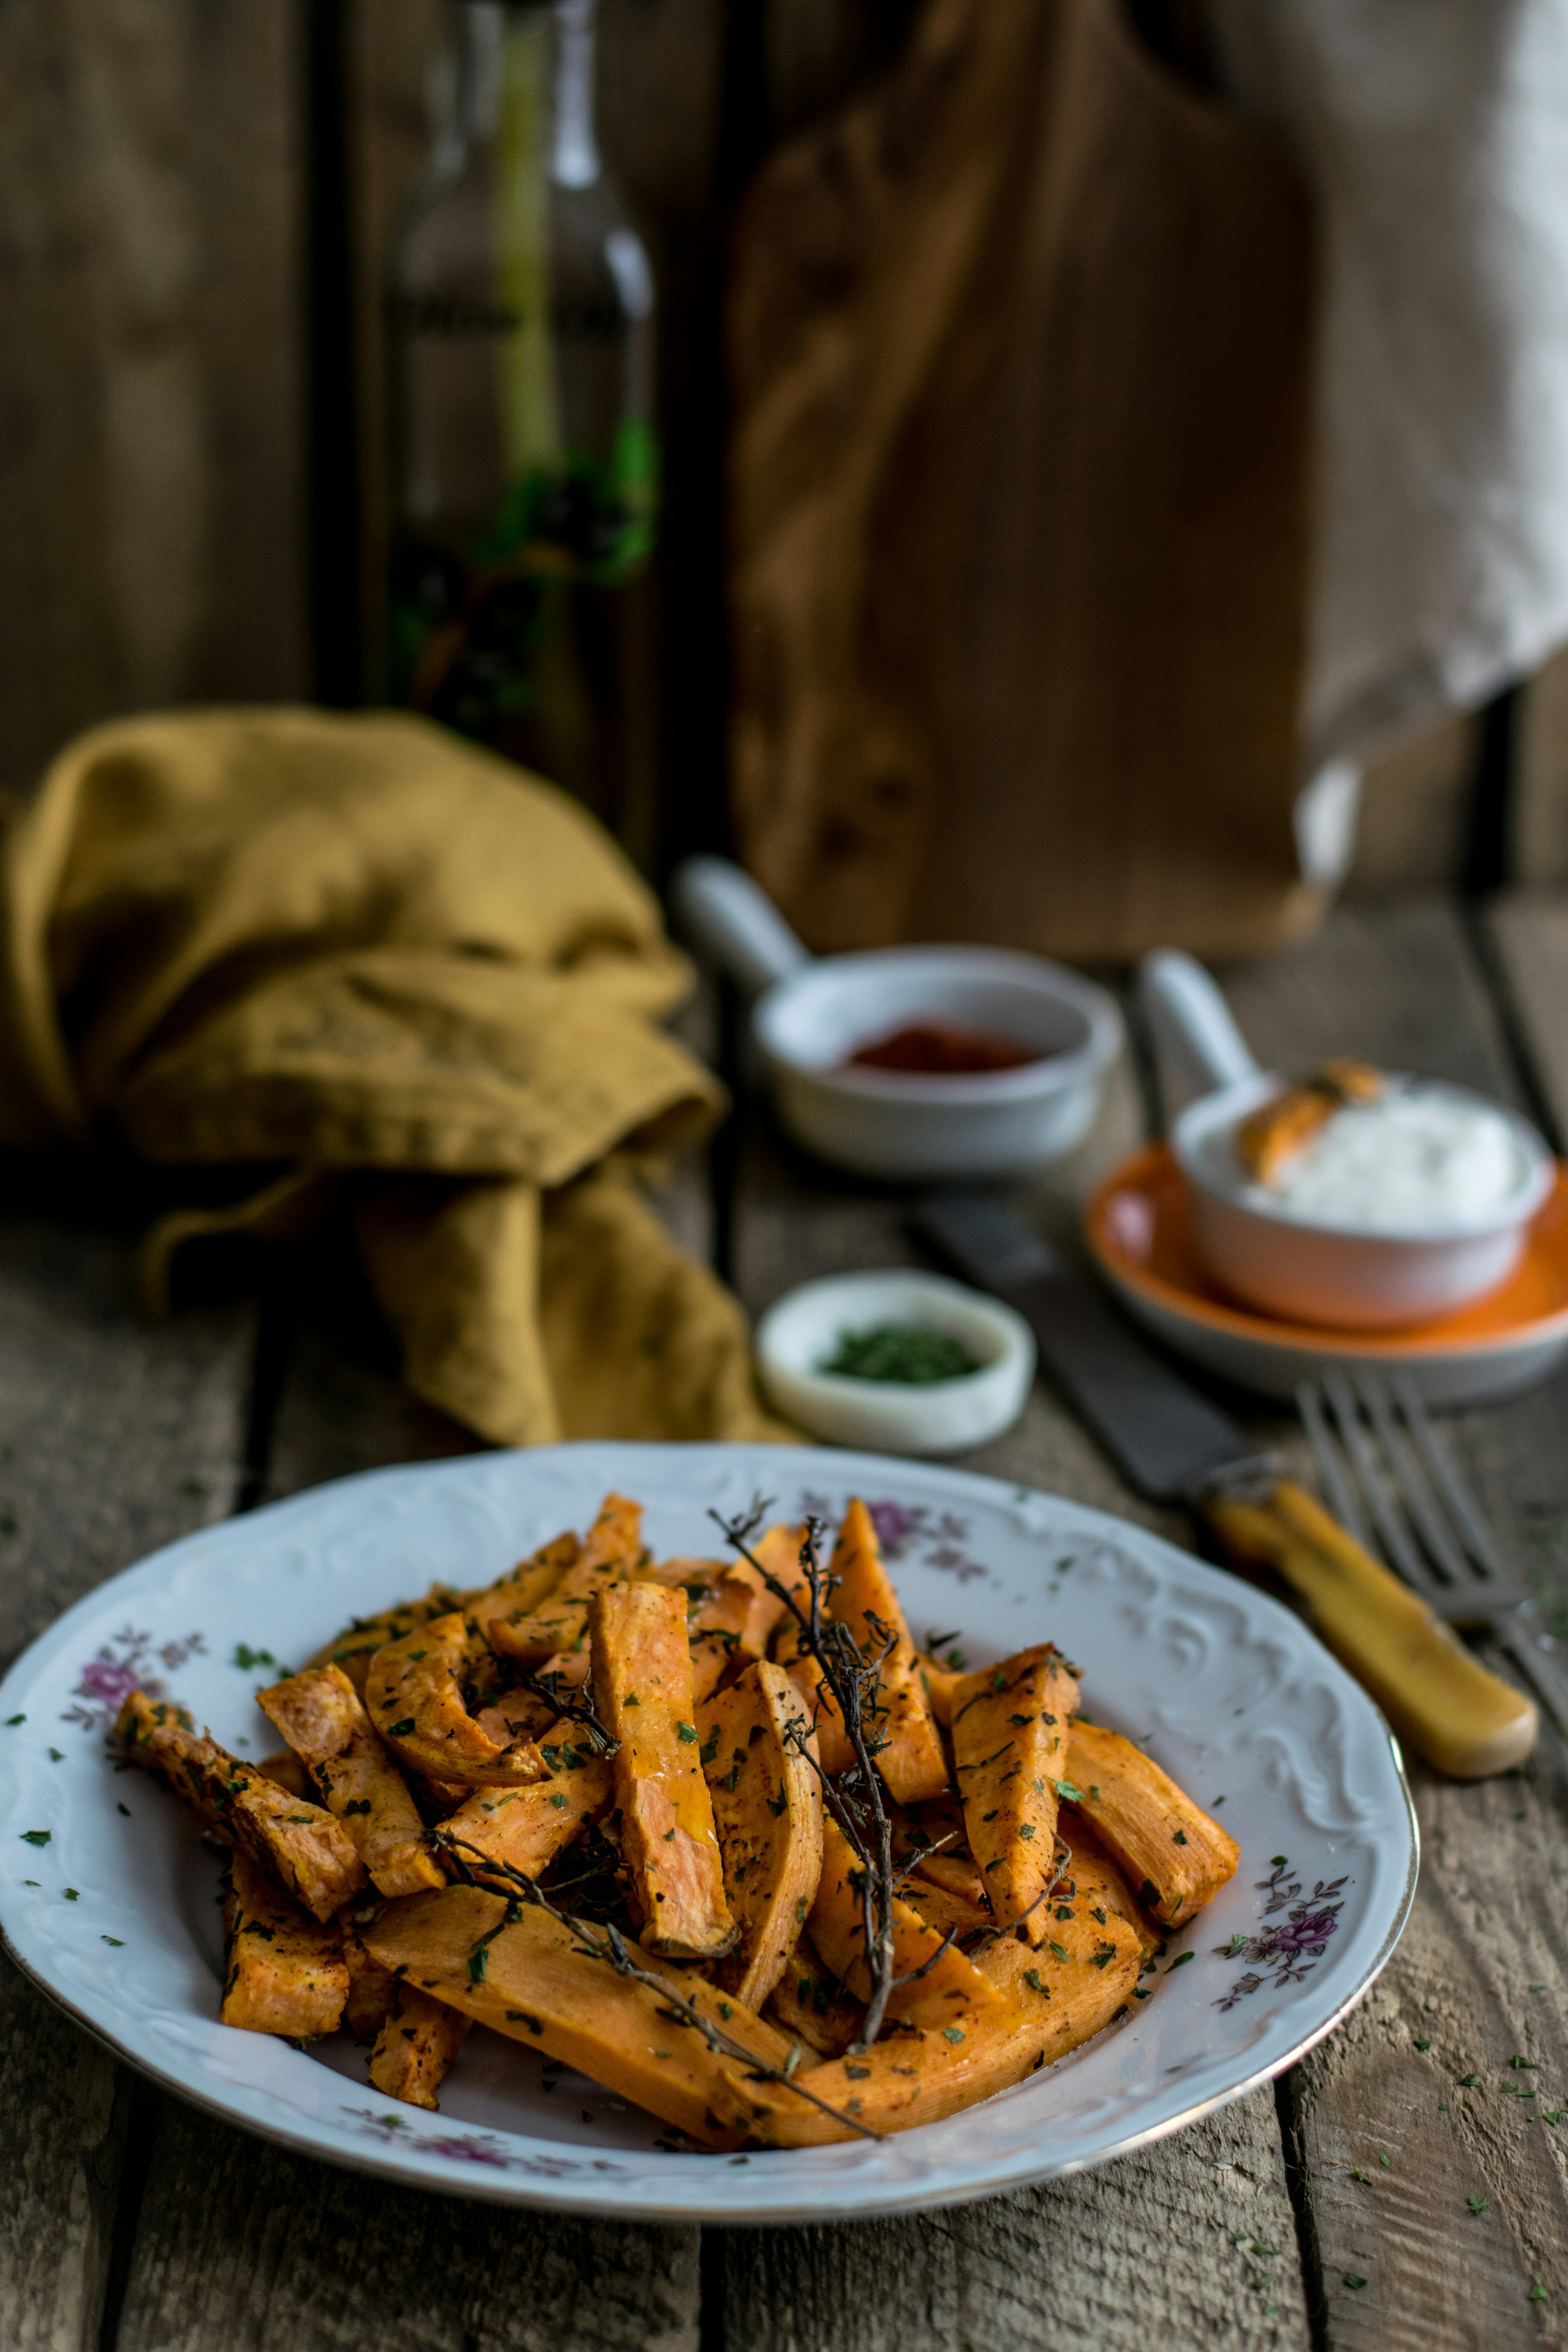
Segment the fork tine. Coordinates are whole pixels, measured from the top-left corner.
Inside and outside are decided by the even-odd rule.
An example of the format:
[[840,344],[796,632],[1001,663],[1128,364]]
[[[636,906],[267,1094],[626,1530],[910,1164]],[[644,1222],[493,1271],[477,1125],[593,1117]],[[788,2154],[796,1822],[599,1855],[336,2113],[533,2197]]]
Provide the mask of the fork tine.
[[1419,1462],[1405,1431],[1395,1419],[1390,1389],[1374,1370],[1358,1369],[1353,1379],[1355,1390],[1374,1427],[1392,1485],[1406,1517],[1446,1584],[1462,1588],[1476,1581],[1475,1567],[1455,1541],[1429,1487],[1424,1454]]
[[[1414,1380],[1406,1373],[1393,1383],[1400,1413],[1414,1440],[1429,1481],[1460,1532],[1476,1572],[1471,1590],[1489,1598],[1489,1588],[1508,1587],[1510,1579],[1489,1529],[1437,1436]],[[1489,1622],[1505,1654],[1521,1669],[1563,1736],[1568,1741],[1568,1676],[1559,1660],[1557,1643],[1542,1623],[1536,1603],[1527,1596],[1498,1589],[1496,1612]]]
[[1322,1486],[1334,1517],[1365,1549],[1375,1552],[1375,1548],[1352,1483],[1329,1428],[1322,1394],[1316,1383],[1306,1380],[1296,1386],[1295,1401]]
[[1484,1576],[1506,1581],[1506,1570],[1485,1523],[1445,1449],[1439,1445],[1426,1406],[1413,1380],[1406,1372],[1392,1383],[1403,1418],[1413,1437],[1432,1486],[1445,1503],[1477,1570]]
[[1358,1401],[1344,1372],[1335,1366],[1325,1370],[1323,1385],[1334,1426],[1352,1466],[1385,1558],[1415,1589],[1430,1591],[1438,1580],[1429,1562],[1413,1541],[1407,1522],[1389,1501],[1388,1487],[1379,1471],[1378,1461],[1363,1420]]

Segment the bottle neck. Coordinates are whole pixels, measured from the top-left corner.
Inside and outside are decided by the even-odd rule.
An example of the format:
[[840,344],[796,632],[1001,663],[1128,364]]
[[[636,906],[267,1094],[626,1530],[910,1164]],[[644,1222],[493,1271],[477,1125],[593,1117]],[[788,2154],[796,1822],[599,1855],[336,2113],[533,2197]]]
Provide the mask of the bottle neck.
[[[460,167],[472,148],[495,135],[501,100],[507,8],[501,0],[460,0],[460,22],[443,72],[443,87],[437,95],[436,170],[444,178]],[[597,0],[553,0],[553,71],[551,92],[549,177],[559,186],[584,189],[597,181],[603,169],[595,128]]]
[[601,164],[595,136],[595,18],[596,0],[555,0],[554,12],[556,46],[551,175],[557,184],[574,188],[587,187],[600,177]]

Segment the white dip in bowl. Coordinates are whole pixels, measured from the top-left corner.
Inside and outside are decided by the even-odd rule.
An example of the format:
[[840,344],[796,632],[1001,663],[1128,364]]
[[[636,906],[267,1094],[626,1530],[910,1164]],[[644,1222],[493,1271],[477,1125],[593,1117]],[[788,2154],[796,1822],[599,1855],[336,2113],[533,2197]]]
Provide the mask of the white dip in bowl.
[[1392,1087],[1377,1102],[1342,1107],[1264,1183],[1247,1182],[1245,1197],[1312,1224],[1341,1230],[1409,1232],[1448,1227],[1484,1215],[1517,1194],[1531,1171],[1510,1123],[1489,1106],[1416,1086]]
[[1405,1328],[1451,1312],[1504,1282],[1519,1260],[1528,1225],[1554,1182],[1554,1162],[1537,1131],[1510,1108],[1459,1087],[1392,1075],[1378,1103],[1343,1106],[1264,1183],[1244,1168],[1235,1145],[1241,1122],[1280,1092],[1282,1081],[1260,1073],[1188,1104],[1171,1131],[1172,1149],[1187,1181],[1193,1242],[1207,1270],[1237,1298],[1291,1322],[1369,1330]]

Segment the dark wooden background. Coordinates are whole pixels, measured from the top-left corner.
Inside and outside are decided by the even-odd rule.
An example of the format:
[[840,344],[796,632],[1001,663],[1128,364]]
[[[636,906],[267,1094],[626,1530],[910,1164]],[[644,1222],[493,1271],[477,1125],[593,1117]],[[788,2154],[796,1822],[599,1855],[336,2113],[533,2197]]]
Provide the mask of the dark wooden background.
[[[164,704],[306,696],[353,704],[374,684],[381,539],[378,289],[392,225],[424,149],[424,86],[442,0],[7,0],[0,7],[0,787],[24,791],[70,732],[102,717]],[[627,845],[658,870],[688,846],[722,839],[724,693],[721,305],[728,225],[737,193],[772,146],[843,100],[896,54],[919,0],[603,0],[602,136],[649,234],[663,295],[661,401],[668,505],[658,577],[662,699],[656,806],[633,813]],[[1506,871],[1525,883],[1568,879],[1568,664],[1555,663],[1500,720],[1458,719],[1378,765],[1370,782],[1358,879],[1371,887],[1460,878],[1479,777],[1495,812],[1500,776],[1512,784]]]

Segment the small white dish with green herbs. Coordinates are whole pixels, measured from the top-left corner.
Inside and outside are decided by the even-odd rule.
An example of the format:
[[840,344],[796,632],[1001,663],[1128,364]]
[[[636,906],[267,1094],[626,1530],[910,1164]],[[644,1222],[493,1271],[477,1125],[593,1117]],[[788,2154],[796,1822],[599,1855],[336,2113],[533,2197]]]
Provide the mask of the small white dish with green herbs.
[[774,1407],[818,1438],[840,1444],[903,1454],[946,1455],[978,1446],[1004,1433],[1020,1417],[1033,1381],[1036,1357],[1033,1335],[1019,1315],[994,1299],[942,1276],[900,1269],[822,1277],[784,1295],[762,1318],[755,1339],[759,1370]]

